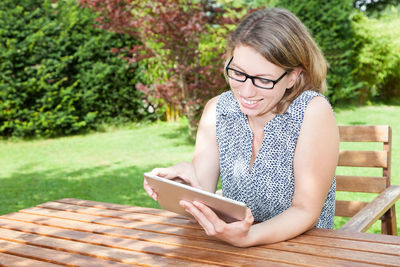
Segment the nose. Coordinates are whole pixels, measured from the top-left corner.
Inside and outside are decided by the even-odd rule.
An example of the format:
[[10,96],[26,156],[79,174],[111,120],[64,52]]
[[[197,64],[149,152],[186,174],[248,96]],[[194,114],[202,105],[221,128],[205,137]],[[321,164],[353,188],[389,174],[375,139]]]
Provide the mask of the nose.
[[257,87],[254,86],[251,79],[247,79],[246,81],[242,83],[240,87],[238,88],[239,94],[243,97],[249,98],[255,96],[257,92]]

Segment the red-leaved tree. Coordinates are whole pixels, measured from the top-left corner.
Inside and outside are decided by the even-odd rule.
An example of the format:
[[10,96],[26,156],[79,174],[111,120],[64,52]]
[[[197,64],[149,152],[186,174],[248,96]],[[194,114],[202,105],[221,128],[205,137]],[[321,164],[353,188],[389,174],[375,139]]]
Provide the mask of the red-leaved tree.
[[140,42],[136,45],[116,52],[128,54],[127,58],[130,62],[145,61],[147,65],[147,85],[138,84],[137,88],[150,96],[164,99],[170,107],[175,108],[189,119],[190,137],[194,136],[203,107],[206,101],[217,94],[227,86],[223,74],[223,54],[227,30],[232,24],[237,22],[237,17],[231,14],[238,14],[239,9],[227,11],[214,0],[154,0],[150,1],[136,0],[79,0],[82,6],[90,8],[99,14],[97,21],[101,28],[115,32],[128,34]]

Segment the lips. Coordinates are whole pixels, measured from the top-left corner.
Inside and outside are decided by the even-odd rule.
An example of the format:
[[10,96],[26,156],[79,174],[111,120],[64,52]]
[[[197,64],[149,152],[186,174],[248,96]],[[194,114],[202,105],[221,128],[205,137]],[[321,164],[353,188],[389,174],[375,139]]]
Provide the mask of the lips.
[[241,98],[242,102],[248,105],[253,105],[261,101],[262,100],[247,100],[243,98]]

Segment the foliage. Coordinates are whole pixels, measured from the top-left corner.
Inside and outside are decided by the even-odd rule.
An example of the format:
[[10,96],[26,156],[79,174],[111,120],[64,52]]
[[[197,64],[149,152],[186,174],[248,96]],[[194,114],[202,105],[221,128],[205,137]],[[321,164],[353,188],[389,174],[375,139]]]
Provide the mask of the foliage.
[[81,4],[94,10],[100,14],[98,21],[104,29],[126,34],[138,39],[141,43],[121,51],[128,50],[131,55],[130,61],[135,62],[140,60],[147,59],[148,69],[147,75],[151,86],[140,85],[140,89],[148,95],[165,100],[170,106],[175,107],[189,118],[192,137],[196,130],[196,125],[202,111],[203,106],[208,99],[217,94],[218,90],[226,86],[222,71],[223,62],[222,53],[224,49],[224,43],[221,37],[226,33],[226,29],[232,21],[225,10],[214,0],[199,0],[195,1],[173,0],[142,1],[138,0],[80,0]]
[[365,14],[358,12],[353,19],[353,25],[356,37],[356,48],[358,52],[357,59],[357,67],[355,71],[355,76],[363,83],[363,87],[361,91],[362,101],[365,102],[375,96],[388,100],[393,97],[400,97],[400,21],[399,10],[394,7],[381,14],[380,18],[368,18]]
[[361,11],[365,11],[368,15],[374,15],[378,14],[383,11],[388,7],[386,6],[398,5],[400,1],[396,0],[372,0],[374,1],[368,0],[356,0],[354,3],[354,7],[361,10]]
[[134,65],[129,65],[122,59],[110,54],[112,47],[123,47],[131,44],[132,40],[125,35],[109,33],[93,27],[94,15],[88,10],[82,10],[74,0],[58,1],[2,0],[0,6],[0,134],[4,136],[52,136],[76,133],[82,130],[95,127],[105,120],[117,120],[141,118],[147,113],[139,110],[144,108],[140,101],[140,96],[134,86],[136,77]]
[[321,1],[317,0],[303,1],[278,0],[276,5],[289,9],[300,18],[310,31],[323,52],[329,64],[327,79],[328,83],[328,90],[327,95],[333,103],[354,98],[358,95],[358,88],[361,86],[355,80],[352,75],[354,68],[353,34],[351,24],[350,17],[354,9],[351,0],[339,0]]

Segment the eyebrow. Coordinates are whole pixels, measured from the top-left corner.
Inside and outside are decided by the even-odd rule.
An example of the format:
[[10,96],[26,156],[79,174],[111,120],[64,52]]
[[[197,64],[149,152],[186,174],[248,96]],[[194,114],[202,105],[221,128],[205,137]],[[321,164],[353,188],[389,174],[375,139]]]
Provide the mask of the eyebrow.
[[[262,76],[267,76],[273,79],[275,78],[274,75],[270,74],[258,74],[254,75],[250,75],[253,76],[258,76],[256,77],[265,78]],[[237,68],[239,68],[237,69],[249,75],[246,71],[239,66],[232,62],[231,61],[231,65]],[[270,78],[266,78],[264,79],[268,79]]]

